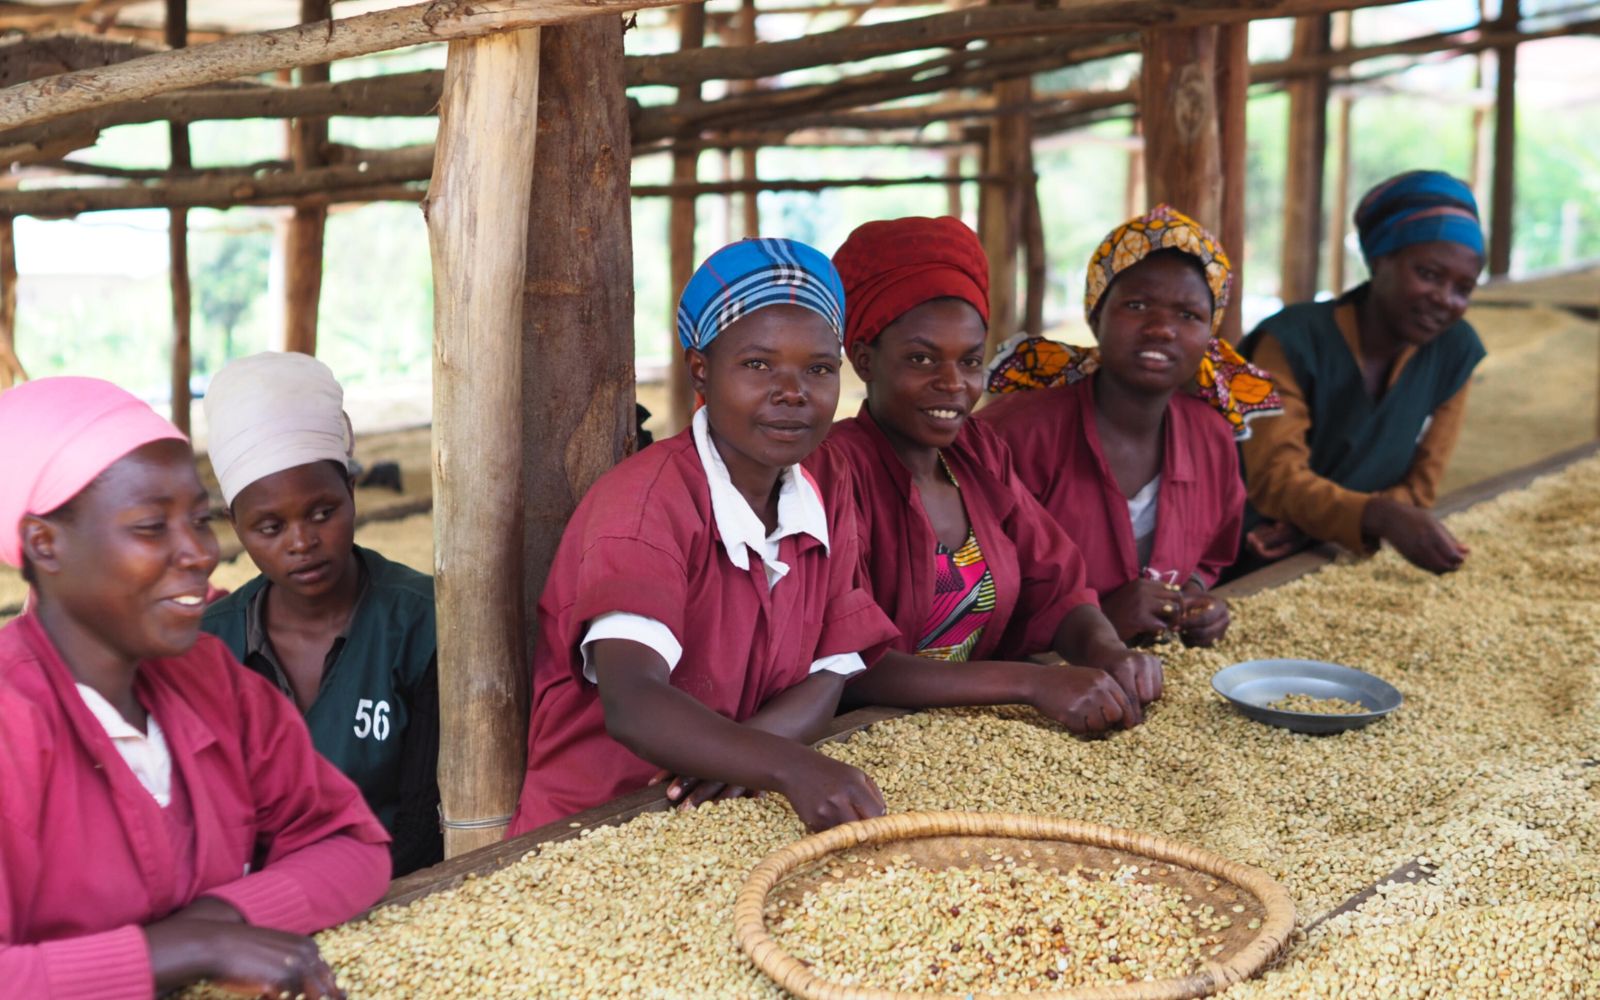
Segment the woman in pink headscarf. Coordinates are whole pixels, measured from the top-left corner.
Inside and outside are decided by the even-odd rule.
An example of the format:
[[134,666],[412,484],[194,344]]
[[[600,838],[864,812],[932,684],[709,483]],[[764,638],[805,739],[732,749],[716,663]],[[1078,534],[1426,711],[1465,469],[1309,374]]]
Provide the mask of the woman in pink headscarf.
[[0,431],[6,475],[0,478],[0,561],[20,567],[32,588],[29,611],[0,631],[0,981],[13,996],[146,998],[202,979],[250,994],[340,995],[308,934],[356,915],[381,896],[389,875],[387,837],[353,785],[317,755],[293,706],[262,679],[238,666],[218,640],[198,634],[208,578],[219,557],[208,506],[185,436],[137,399],[100,379],[56,378],[31,382],[0,395]]

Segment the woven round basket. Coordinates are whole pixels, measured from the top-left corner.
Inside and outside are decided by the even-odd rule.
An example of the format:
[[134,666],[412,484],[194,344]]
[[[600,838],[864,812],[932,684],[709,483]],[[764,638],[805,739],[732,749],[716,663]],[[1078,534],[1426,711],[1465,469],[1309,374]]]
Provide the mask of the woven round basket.
[[[1206,996],[1255,974],[1278,954],[1294,926],[1294,907],[1287,890],[1259,870],[1185,844],[1127,830],[1071,820],[1027,815],[944,812],[895,814],[836,827],[774,852],[753,870],[735,902],[734,918],[737,943],[764,973],[786,991],[805,1000],[969,1000],[975,996],[1026,997],[1030,1000],[1162,1000]],[[765,916],[770,901],[802,899],[825,873],[854,875],[882,869],[892,856],[910,856],[913,863],[932,869],[983,865],[995,847],[1010,853],[1028,849],[1037,863],[1063,871],[1075,866],[1108,870],[1120,864],[1157,863],[1145,880],[1170,884],[1221,912],[1242,905],[1242,913],[1222,935],[1223,951],[1185,978],[1119,983],[1061,991],[1034,991],[1023,994],[913,993],[835,983],[820,978],[768,934]],[[1251,920],[1261,921],[1257,930],[1246,928]]]

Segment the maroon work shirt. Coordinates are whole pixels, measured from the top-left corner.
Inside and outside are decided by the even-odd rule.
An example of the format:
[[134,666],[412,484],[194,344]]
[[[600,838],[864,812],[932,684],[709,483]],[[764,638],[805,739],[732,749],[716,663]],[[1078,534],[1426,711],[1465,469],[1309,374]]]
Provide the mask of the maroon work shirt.
[[[1097,601],[1086,581],[1084,561],[1072,541],[1016,477],[1007,445],[990,429],[969,421],[944,456],[958,483],[964,507],[995,584],[996,609],[970,659],[1016,658],[1048,650],[1061,620],[1075,607]],[[908,471],[864,403],[858,416],[836,423],[822,449],[808,463],[820,480],[832,474],[834,457],[849,467],[862,537],[861,554],[874,599],[889,613],[901,634],[894,648],[915,654],[917,638],[925,627],[934,598],[935,533]]]
[[[1105,459],[1096,425],[1092,376],[1067,386],[1009,394],[986,407],[977,416],[1009,444],[1019,477],[1076,542],[1087,564],[1089,583],[1102,598],[1141,574],[1127,503]],[[1207,402],[1181,391],[1173,396],[1167,407],[1156,528],[1148,568],[1180,586],[1194,575],[1209,587],[1236,556],[1240,538],[1245,497],[1231,428]]]
[[537,612],[527,773],[510,837],[642,788],[658,769],[608,736],[597,686],[583,678],[580,644],[590,622],[606,612],[626,612],[655,619],[666,625],[684,649],[670,682],[724,717],[743,722],[775,695],[808,678],[811,662],[826,656],[859,652],[870,664],[896,633],[858,581],[857,530],[847,477],[818,491],[827,513],[830,550],[808,534],[783,537],[778,556],[791,570],[769,591],[759,557],[742,571],[728,559],[715,525],[709,486],[690,428],[623,461],[597,481],[577,507],[563,534]]

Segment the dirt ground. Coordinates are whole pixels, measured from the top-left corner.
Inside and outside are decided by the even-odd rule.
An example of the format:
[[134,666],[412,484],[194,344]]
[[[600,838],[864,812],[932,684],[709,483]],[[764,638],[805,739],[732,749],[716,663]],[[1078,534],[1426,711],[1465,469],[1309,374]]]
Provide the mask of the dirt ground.
[[[1556,307],[1503,305],[1497,302],[1475,305],[1468,317],[1478,330],[1490,353],[1474,375],[1468,412],[1462,438],[1444,482],[1445,492],[1532,462],[1597,436],[1597,388],[1600,384],[1600,323]],[[383,512],[411,507],[432,497],[428,428],[422,427],[358,436],[357,459],[367,465],[391,460],[401,464],[404,493],[375,489],[357,490],[358,513],[368,521],[357,530],[357,542],[425,572],[432,572],[432,516],[426,513],[385,520]],[[225,522],[218,525],[225,560],[212,579],[217,586],[233,590],[256,573]],[[659,436],[665,431],[666,393],[664,384],[640,384],[638,398],[654,415],[646,426]],[[26,592],[20,577],[9,570],[0,575],[0,621],[15,613]],[[847,370],[838,415],[853,415],[864,395],[862,385]],[[215,489],[208,462],[202,461],[202,476]]]

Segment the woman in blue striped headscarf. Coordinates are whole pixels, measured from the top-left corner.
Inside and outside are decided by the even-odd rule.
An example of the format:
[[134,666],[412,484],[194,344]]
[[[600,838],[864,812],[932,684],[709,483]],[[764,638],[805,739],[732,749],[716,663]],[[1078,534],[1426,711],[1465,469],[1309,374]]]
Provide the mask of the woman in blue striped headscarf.
[[1262,323],[1241,345],[1246,357],[1274,374],[1285,412],[1255,422],[1256,434],[1240,446],[1252,510],[1246,518],[1245,558],[1259,562],[1283,557],[1313,539],[1337,542],[1356,552],[1370,552],[1385,540],[1413,564],[1438,574],[1458,568],[1468,552],[1429,511],[1463,421],[1469,377],[1486,352],[1474,330],[1463,317],[1483,263],[1484,242],[1474,197],[1468,185],[1442,172],[1421,170],[1397,175],[1367,192],[1355,211],[1355,225],[1371,279],[1332,301],[1294,304]]
[[816,449],[831,426],[839,393],[844,295],[839,276],[825,255],[793,240],[761,239],[732,244],[707,259],[682,292],[677,327],[693,384],[704,401],[688,429],[627,459],[597,481],[569,520],[539,603],[527,771],[512,834],[534,829],[672,775],[666,797],[688,804],[760,789],[782,792],[808,827],[821,828],[882,813],[884,800],[866,774],[814,752],[807,744],[834,715],[846,677],[861,671],[898,633],[856,580],[858,532],[848,476],[811,477],[796,464]]

